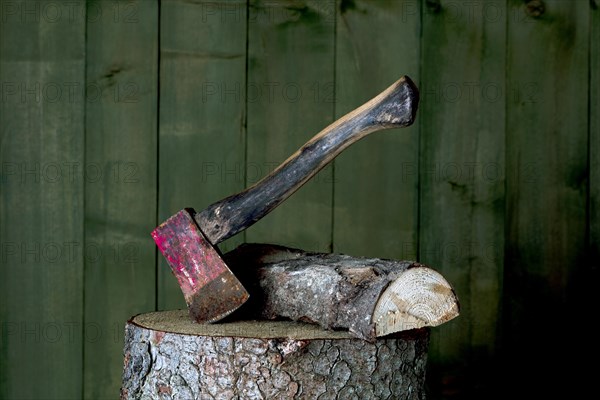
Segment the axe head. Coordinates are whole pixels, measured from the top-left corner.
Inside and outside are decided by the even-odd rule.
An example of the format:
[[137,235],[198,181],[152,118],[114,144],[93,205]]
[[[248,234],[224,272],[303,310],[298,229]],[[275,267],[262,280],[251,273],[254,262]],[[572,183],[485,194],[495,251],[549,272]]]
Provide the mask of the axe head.
[[193,217],[194,209],[184,209],[171,217],[152,232],[152,236],[158,247],[168,262],[174,275],[177,279],[186,301],[191,317],[199,323],[218,321],[237,309],[249,298],[248,293],[224,262],[216,249],[206,238],[196,223]]

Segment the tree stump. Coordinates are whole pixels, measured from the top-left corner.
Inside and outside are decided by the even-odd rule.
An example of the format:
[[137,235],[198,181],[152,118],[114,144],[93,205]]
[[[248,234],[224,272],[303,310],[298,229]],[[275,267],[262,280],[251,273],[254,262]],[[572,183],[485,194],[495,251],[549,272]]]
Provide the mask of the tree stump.
[[424,398],[424,384],[428,334],[427,328],[407,331],[376,339],[372,343],[353,337],[347,332],[325,330],[315,325],[289,321],[240,321],[215,324],[197,324],[190,320],[187,310],[177,310],[138,315],[128,322],[126,328],[122,399],[420,399]]

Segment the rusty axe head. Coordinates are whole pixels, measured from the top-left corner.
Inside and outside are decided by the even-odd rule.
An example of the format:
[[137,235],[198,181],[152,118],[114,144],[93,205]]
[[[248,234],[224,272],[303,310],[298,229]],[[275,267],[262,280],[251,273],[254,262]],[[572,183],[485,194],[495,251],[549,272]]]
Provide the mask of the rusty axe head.
[[250,226],[276,207],[293,193],[348,146],[375,131],[411,125],[414,120],[418,103],[418,89],[408,77],[402,77],[378,96],[331,124],[311,139],[300,149],[262,180],[240,193],[228,197],[211,205],[197,214],[191,209],[184,209],[167,220],[153,231],[152,235],[160,250],[166,258],[182,289],[191,315],[198,322],[214,322],[233,312],[248,299],[248,293],[222,260],[215,245]]
[[188,208],[180,211],[163,223],[152,232],[152,236],[161,252],[165,257],[178,281],[192,318],[199,322],[213,322],[223,318],[243,304],[249,297],[248,293],[224,262],[218,252],[200,230],[193,218],[194,210]]

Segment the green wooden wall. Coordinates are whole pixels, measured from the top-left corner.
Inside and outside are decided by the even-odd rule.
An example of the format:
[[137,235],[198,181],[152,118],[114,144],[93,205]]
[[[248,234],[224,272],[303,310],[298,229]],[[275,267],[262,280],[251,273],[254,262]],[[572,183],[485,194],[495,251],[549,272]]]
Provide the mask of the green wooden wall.
[[462,316],[432,332],[428,381],[432,399],[493,398],[523,382],[534,393],[558,393],[575,379],[582,388],[587,373],[573,362],[595,340],[584,327],[595,306],[590,297],[599,273],[600,241],[600,13],[598,0],[162,0],[0,0],[0,399],[110,399],[119,397],[123,330],[127,318],[139,312],[185,307],[180,291],[148,234],[157,224],[186,205],[200,208],[257,181],[320,129],[367,100],[406,73],[421,89],[421,106],[413,127],[376,134],[349,149],[271,215],[221,246],[225,252],[246,241],[271,242],[313,250],[342,252],[358,256],[417,259],[438,269],[453,283],[461,301]]

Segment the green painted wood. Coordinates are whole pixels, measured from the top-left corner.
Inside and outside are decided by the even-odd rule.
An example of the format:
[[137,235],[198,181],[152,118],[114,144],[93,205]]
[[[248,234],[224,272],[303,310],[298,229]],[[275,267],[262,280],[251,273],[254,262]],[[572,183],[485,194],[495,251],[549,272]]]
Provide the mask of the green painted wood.
[[[544,374],[544,382],[559,382],[557,365],[574,365],[555,341],[587,343],[593,335],[549,322],[571,310],[576,321],[589,314],[587,293],[593,290],[600,254],[599,123],[600,20],[597,1],[544,1],[545,10],[539,17],[520,0],[488,2],[412,1],[251,1],[247,20],[245,1],[229,2],[169,0],[161,2],[161,28],[156,1],[112,2],[5,1],[0,16],[0,289],[0,398],[115,398],[120,384],[122,323],[131,314],[153,308],[156,278],[159,292],[158,308],[185,307],[179,288],[162,260],[155,275],[155,249],[148,232],[160,221],[187,205],[200,209],[257,181],[329,122],[364,101],[404,73],[421,82],[422,101],[416,128],[376,134],[351,148],[336,161],[335,176],[329,168],[248,233],[248,241],[265,241],[324,251],[332,249],[353,254],[418,259],[440,269],[458,291],[463,316],[433,331],[428,380],[444,398],[478,395],[493,355],[520,359],[511,375],[536,383],[531,375]],[[497,337],[501,290],[507,330]],[[160,71],[160,126],[156,122],[158,67]],[[158,29],[161,33],[160,65],[156,63]],[[242,235],[223,245],[226,250],[241,241]],[[250,50],[246,83],[246,39]],[[421,51],[415,42],[422,24]],[[246,107],[249,137],[246,161]],[[338,102],[333,104],[334,83]]]
[[600,2],[595,0],[591,3],[595,5],[591,13],[592,17],[590,48],[590,80],[590,142],[589,146],[590,158],[590,215],[589,213],[590,235],[589,241],[590,249],[590,258],[592,271],[597,277],[600,270],[600,115],[597,110],[600,110]]
[[[245,1],[216,2],[206,0],[194,2],[176,0],[161,3],[160,60],[159,185],[159,223],[185,207],[192,207],[199,211],[213,202],[243,189],[245,184],[244,176],[245,132],[246,6]],[[184,308],[185,304],[182,293],[165,260],[159,256],[158,271],[158,309]],[[220,246],[224,251],[230,250],[244,238],[239,235]]]
[[[590,32],[589,53],[590,57],[589,90],[589,136],[588,155],[589,159],[588,196],[588,212],[587,217],[588,239],[586,257],[579,267],[577,275],[570,285],[570,292],[575,295],[570,300],[571,304],[575,304],[576,320],[584,320],[595,312],[596,304],[590,300],[590,293],[596,293],[596,284],[600,277],[600,116],[598,112],[600,108],[600,1],[592,0],[590,4]],[[593,371],[583,368],[576,368],[572,370],[573,379],[591,383],[582,387],[580,397],[585,397],[584,393],[595,381],[595,376]],[[576,338],[581,343],[595,343],[597,334],[594,329],[585,329],[582,335]],[[597,354],[597,346],[593,354]]]
[[[418,232],[418,166],[419,122],[422,117],[420,112],[413,127],[377,133],[350,148],[335,161],[334,196],[334,251],[361,256],[407,259],[416,259]],[[349,2],[339,0],[337,4],[336,67],[336,118],[340,117],[371,98],[402,75],[408,75],[419,85],[420,37],[420,7],[413,1],[389,1],[381,2],[361,1]],[[377,37],[376,41],[364,40],[368,36]]]
[[[335,13],[333,1],[257,1],[250,1],[248,33],[248,93],[247,97],[248,123],[246,182],[251,185],[272,170],[333,120],[334,60],[334,39]],[[317,175],[282,205],[246,231],[247,242],[267,242],[313,250],[325,251],[331,249],[332,168],[326,168]]]
[[[420,203],[419,260],[438,269],[456,289],[461,306],[461,316],[433,331],[430,353],[433,380],[443,386],[435,389],[447,395],[457,391],[474,391],[481,384],[479,374],[489,377],[494,375],[480,372],[489,371],[498,344],[499,314],[502,288],[504,234],[504,184],[505,80],[504,76],[505,58],[506,9],[504,0],[483,3],[464,1],[441,1],[438,8],[434,2],[424,3],[422,36],[421,81]],[[498,12],[492,15],[489,6]]]
[[0,165],[2,169],[0,192],[0,294],[1,345],[0,370],[0,397],[8,399],[80,399],[82,390],[83,219],[84,207],[85,13],[83,0],[70,3],[84,13],[70,17],[44,13],[41,8],[53,2],[33,2],[15,1],[1,3],[17,8],[28,7],[26,12],[3,10],[0,26],[0,80],[2,87],[0,106]]
[[86,130],[85,159],[90,171],[85,188],[85,281],[84,318],[86,329],[84,356],[84,397],[90,399],[117,398],[121,384],[123,336],[124,324],[132,315],[155,308],[155,246],[148,233],[156,226],[157,89],[158,77],[158,1],[139,0],[114,2],[98,1],[87,3],[90,17],[100,10],[103,16],[112,14],[112,18],[90,19],[87,29],[87,87],[101,90],[90,92],[86,112]]
[[[507,321],[506,346],[509,357],[526,352],[514,373],[533,387],[545,386],[547,382],[560,382],[559,387],[567,381],[556,365],[568,365],[570,349],[557,349],[555,343],[581,340],[569,323],[562,323],[562,315],[578,315],[581,305],[573,301],[579,297],[575,284],[587,268],[584,261],[586,246],[586,213],[588,182],[588,142],[589,2],[545,1],[545,11],[537,17],[528,16],[522,1],[510,0],[509,11],[517,17],[508,20],[507,78],[512,88],[524,89],[509,98],[507,113],[507,171],[511,172],[507,180],[507,198],[505,288],[504,310]],[[556,390],[548,386],[548,392]]]

